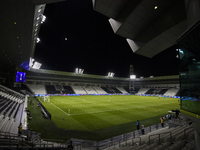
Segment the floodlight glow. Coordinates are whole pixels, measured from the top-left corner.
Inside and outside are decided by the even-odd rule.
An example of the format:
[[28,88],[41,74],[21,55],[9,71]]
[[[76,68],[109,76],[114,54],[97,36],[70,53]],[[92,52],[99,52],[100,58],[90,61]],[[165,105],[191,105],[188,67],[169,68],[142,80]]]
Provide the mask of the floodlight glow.
[[179,51],[179,49],[176,49],[176,51]]
[[111,72],[109,72],[108,75],[108,77],[113,77],[115,73]]
[[140,78],[145,78],[141,76]]
[[82,69],[81,74],[83,74],[84,69]]
[[136,75],[130,75],[130,79],[136,79]]
[[154,9],[157,9],[159,7],[155,6]]
[[46,16],[44,15],[42,15],[42,18],[41,23],[44,23],[46,19]]
[[33,65],[34,59],[30,57],[29,63],[29,67],[32,67]]
[[36,69],[40,69],[40,68],[42,64],[37,62],[35,62],[32,68]]
[[75,71],[75,73],[79,74],[78,73],[78,68],[76,68]]
[[179,58],[178,54],[176,57]]
[[67,38],[64,39],[67,40]]
[[40,38],[39,38],[36,39],[38,44],[40,42]]
[[153,76],[150,76],[150,78],[153,78]]
[[181,54],[184,54],[184,50],[183,52],[180,48],[179,51]]
[[76,68],[75,71],[76,74],[83,74],[84,69]]

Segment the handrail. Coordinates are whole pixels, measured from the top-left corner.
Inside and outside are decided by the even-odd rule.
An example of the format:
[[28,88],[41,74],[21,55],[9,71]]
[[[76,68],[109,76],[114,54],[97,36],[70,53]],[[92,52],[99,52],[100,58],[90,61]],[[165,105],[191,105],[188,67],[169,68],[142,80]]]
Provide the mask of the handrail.
[[161,133],[152,135],[149,135],[149,145],[150,143],[150,137],[153,136],[159,135],[159,144],[160,142],[160,135],[163,134],[170,133],[170,143],[172,140],[171,132],[165,132]]
[[139,145],[141,145],[141,137],[135,137],[137,138],[132,138],[132,147],[133,145],[133,139],[140,138],[140,142]]
[[186,140],[186,130],[191,129],[191,128],[195,129],[195,127],[189,127],[185,129],[184,130],[184,136]]

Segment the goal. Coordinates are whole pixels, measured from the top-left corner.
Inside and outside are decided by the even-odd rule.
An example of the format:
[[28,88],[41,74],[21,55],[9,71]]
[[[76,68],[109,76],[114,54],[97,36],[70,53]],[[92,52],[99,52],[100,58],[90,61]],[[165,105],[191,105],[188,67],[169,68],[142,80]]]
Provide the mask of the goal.
[[50,102],[50,96],[43,96],[43,102]]

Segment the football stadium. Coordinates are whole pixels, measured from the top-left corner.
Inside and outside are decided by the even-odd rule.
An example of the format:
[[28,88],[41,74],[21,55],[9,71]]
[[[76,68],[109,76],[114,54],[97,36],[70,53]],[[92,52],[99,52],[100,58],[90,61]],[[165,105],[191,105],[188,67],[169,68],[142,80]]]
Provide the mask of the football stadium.
[[[0,66],[0,149],[11,150],[17,149],[24,150],[34,149],[39,150],[45,149],[50,150],[146,150],[154,149],[159,150],[200,150],[200,144],[200,47],[199,43],[200,37],[200,1],[164,0],[126,0],[122,1],[116,0],[28,0],[24,1],[14,0],[0,1],[1,17]],[[53,39],[53,41],[44,41],[47,39]],[[78,13],[83,16],[77,18]],[[176,54],[175,58],[169,57]]]

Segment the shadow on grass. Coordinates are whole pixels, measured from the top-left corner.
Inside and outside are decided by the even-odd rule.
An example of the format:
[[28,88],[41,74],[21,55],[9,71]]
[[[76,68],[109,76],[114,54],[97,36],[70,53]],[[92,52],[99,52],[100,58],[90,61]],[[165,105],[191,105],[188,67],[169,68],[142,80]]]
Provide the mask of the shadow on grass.
[[[28,108],[30,111],[32,116],[32,120],[28,120],[28,128],[33,130],[34,131],[41,133],[41,138],[44,139],[49,139],[49,141],[59,140],[63,142],[60,143],[64,143],[71,138],[75,138],[88,140],[99,141],[106,139],[126,133],[136,130],[136,122],[133,122],[115,126],[98,130],[94,131],[78,131],[63,129],[57,127],[53,120],[45,119],[42,114],[41,111],[41,107],[37,107],[37,101],[33,99],[33,104],[28,104]],[[144,123],[145,127],[150,126],[156,124],[160,122],[160,117],[162,116],[158,116],[156,117],[143,120],[139,122]]]

